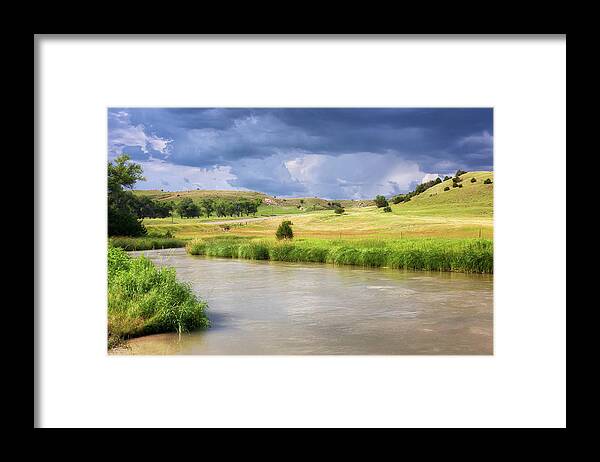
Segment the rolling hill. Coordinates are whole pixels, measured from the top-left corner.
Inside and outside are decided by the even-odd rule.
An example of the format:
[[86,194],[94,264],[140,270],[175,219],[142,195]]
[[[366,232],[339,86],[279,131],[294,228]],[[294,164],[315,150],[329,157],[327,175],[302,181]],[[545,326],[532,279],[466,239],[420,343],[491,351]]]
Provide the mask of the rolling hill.
[[[392,212],[400,214],[436,215],[487,216],[493,216],[493,184],[494,177],[493,172],[481,171],[477,172],[468,172],[460,176],[462,188],[453,188],[451,179],[442,182],[413,197],[410,202],[392,205]],[[484,184],[485,179],[490,179],[492,184]],[[475,178],[476,182],[471,182],[471,178]],[[450,189],[445,191],[446,186]]]
[[302,208],[311,209],[327,208],[331,202],[339,202],[344,207],[361,207],[373,205],[373,200],[339,200],[333,201],[314,197],[280,198],[263,193],[254,191],[224,190],[199,190],[177,191],[172,192],[156,190],[133,190],[134,194],[142,196],[148,196],[155,200],[164,201],[179,201],[185,197],[189,197],[196,202],[203,198],[218,199],[226,199],[230,200],[239,199],[261,199],[263,204],[267,206],[288,207],[298,208],[299,204]]

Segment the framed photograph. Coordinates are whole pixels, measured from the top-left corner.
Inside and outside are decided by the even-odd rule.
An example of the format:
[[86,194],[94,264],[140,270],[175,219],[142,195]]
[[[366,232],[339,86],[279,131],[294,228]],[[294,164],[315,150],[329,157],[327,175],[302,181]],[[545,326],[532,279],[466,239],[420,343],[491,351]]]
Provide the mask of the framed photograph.
[[[566,36],[384,36],[378,37],[228,36],[35,36],[35,133],[36,191],[35,427],[566,427],[566,197],[563,190],[554,191],[551,201],[533,193],[531,185],[564,179],[566,158]],[[187,406],[166,406],[173,394]]]

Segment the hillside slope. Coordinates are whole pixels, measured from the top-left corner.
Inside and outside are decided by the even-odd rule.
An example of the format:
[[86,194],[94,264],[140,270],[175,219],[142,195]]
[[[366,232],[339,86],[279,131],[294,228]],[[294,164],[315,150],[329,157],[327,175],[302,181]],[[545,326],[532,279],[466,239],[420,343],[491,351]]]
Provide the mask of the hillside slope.
[[[284,207],[295,207],[300,206],[307,209],[311,208],[320,207],[327,208],[332,201],[324,199],[312,197],[298,198],[280,198],[268,195],[264,193],[253,191],[219,190],[199,190],[177,191],[173,192],[156,190],[133,190],[134,194],[142,196],[148,196],[155,200],[164,201],[173,201],[177,202],[185,197],[189,197],[196,202],[203,198],[218,199],[256,199],[260,198],[265,205]],[[344,207],[361,207],[373,205],[373,200],[337,200]]]
[[[462,188],[453,188],[451,179],[434,186],[414,197],[407,203],[402,203],[392,206],[393,213],[401,214],[436,215],[450,215],[493,216],[493,210],[493,172],[468,172],[460,176]],[[488,178],[492,180],[492,184],[482,183]],[[444,191],[444,187],[449,187],[449,191]],[[471,182],[471,178],[475,178],[475,183]]]

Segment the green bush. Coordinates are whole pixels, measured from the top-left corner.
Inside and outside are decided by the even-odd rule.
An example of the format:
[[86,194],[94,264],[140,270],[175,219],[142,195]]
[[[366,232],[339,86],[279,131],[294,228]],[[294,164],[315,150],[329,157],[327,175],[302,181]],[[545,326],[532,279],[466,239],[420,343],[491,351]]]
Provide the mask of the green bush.
[[450,189],[450,187],[446,186],[445,188],[444,186],[444,191],[449,191]]
[[385,207],[389,205],[387,199],[382,195],[377,195],[374,200],[376,206],[379,208]]
[[471,183],[475,183],[477,181],[476,178],[473,177],[471,180]]
[[483,184],[492,184],[492,180],[490,178],[486,178],[488,179],[484,180]]
[[278,240],[285,239],[292,239],[293,237],[293,231],[291,227],[292,223],[291,221],[285,220],[279,226],[276,231],[276,237]]
[[383,212],[391,212],[392,210],[390,206],[387,206],[383,208]]

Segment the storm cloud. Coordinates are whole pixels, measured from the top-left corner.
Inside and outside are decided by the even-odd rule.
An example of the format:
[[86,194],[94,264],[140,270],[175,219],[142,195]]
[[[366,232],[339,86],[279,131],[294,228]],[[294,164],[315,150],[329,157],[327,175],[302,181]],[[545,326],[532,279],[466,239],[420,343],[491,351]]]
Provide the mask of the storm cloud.
[[190,189],[192,185],[201,189],[250,189],[280,196],[316,196],[333,199],[352,198],[370,198],[377,194],[387,195],[406,192],[422,181],[462,170],[493,170],[493,110],[489,108],[437,108],[415,109],[369,108],[358,109],[334,108],[253,109],[197,108],[166,109],[162,108],[111,108],[108,112],[108,154],[111,159],[124,152],[144,166],[145,181],[136,186],[141,189],[158,189],[167,187],[172,190]]

